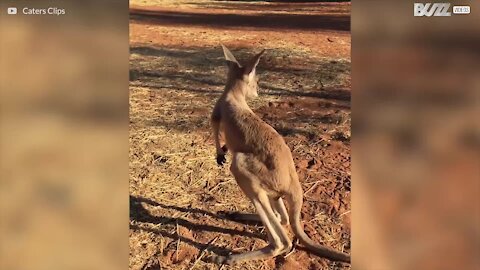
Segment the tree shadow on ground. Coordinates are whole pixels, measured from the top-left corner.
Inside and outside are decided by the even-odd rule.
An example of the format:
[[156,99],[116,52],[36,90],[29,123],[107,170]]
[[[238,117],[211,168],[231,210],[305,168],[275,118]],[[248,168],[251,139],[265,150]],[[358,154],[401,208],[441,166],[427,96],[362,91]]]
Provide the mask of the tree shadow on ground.
[[156,9],[130,8],[130,17],[133,21],[146,24],[169,25],[173,25],[177,26],[184,25],[192,26],[209,27],[225,29],[232,28],[239,28],[243,27],[259,29],[292,30],[300,30],[298,29],[312,30],[350,31],[350,15],[340,14],[325,15],[289,14],[266,13],[256,14],[211,13],[171,11]]
[[[260,91],[259,95],[283,96],[286,97],[310,97],[344,101],[350,101],[350,91],[345,89],[333,89],[316,92],[311,91],[307,92],[296,92],[281,88],[259,83],[260,85]],[[176,91],[185,91],[187,92],[203,94],[211,96],[220,96],[223,91],[217,90],[204,89],[204,87],[196,87],[174,86]],[[149,88],[155,90],[161,90],[170,86],[159,86],[154,83],[137,83],[133,86],[140,87]],[[182,80],[190,80],[195,81],[214,86],[219,86],[224,84],[211,83],[207,82],[210,80],[201,80],[189,77],[183,77]],[[272,91],[265,92],[261,92],[262,89],[267,89]],[[176,78],[182,78],[180,76]]]
[[[170,68],[157,64],[152,59],[152,65],[147,68],[135,64],[135,59],[132,60],[131,79],[143,87],[164,88],[165,82],[177,82],[174,87],[184,91],[201,92],[205,93],[210,91],[197,90],[194,83],[198,83],[208,86],[213,86],[221,89],[225,82],[225,74],[214,72],[216,68],[225,66],[225,61],[220,47],[216,48],[187,47],[181,48],[157,48],[146,46],[131,46],[131,53],[142,56],[159,58],[162,63],[174,66],[176,68]],[[266,52],[257,69],[257,73],[263,78],[266,73],[272,74],[284,80],[306,83],[304,79],[313,80],[321,80],[329,76],[331,81],[335,81],[340,75],[349,70],[350,63],[345,63],[338,61],[305,59],[303,63],[306,67],[292,67],[287,64],[277,62],[276,58],[285,58],[289,52],[279,52],[275,50]],[[345,89],[312,89],[313,91],[295,91],[273,85],[269,82],[261,79],[259,85],[261,89],[270,90],[261,94],[280,96],[288,96],[311,97],[346,101],[350,101],[350,91]],[[241,63],[253,55],[248,48],[235,48],[235,54]]]
[[[226,70],[224,58],[220,48],[210,48],[194,47],[174,48],[166,47],[160,48],[140,45],[131,47],[132,56],[131,61],[132,65],[130,73],[130,86],[148,89],[153,92],[174,91],[176,96],[183,97],[182,92],[186,93],[185,97],[191,100],[193,94],[201,99],[206,98],[212,102],[202,103],[201,107],[193,111],[185,109],[185,102],[180,102],[178,106],[173,104],[170,110],[177,116],[168,119],[162,118],[141,122],[149,126],[160,126],[170,129],[186,132],[196,129],[209,129],[210,108],[223,91],[226,74]],[[260,78],[259,85],[259,92],[260,98],[263,96],[284,97],[288,100],[303,98],[316,98],[318,103],[325,103],[322,106],[340,110],[350,110],[350,90],[336,87],[332,88],[323,88],[315,85],[317,77],[320,81],[323,76],[331,76],[334,81],[344,72],[348,72],[348,62],[333,61],[328,59],[312,59],[306,58],[302,55],[292,56],[289,51],[275,50],[269,50],[262,59],[257,69]],[[289,129],[282,132],[283,127],[279,126],[281,135],[300,133],[306,136],[311,135],[295,128],[298,124],[310,123],[314,121],[325,124],[333,124],[337,122],[334,116],[326,115],[300,116],[279,119],[273,122],[281,122],[290,124]],[[240,62],[252,55],[251,50],[247,48],[236,48],[235,53]],[[285,62],[290,58],[294,58],[302,63],[296,64],[293,69],[290,64]],[[294,111],[301,107],[288,110]]]
[[155,216],[142,206],[142,202],[148,204],[154,207],[159,207],[168,210],[172,210],[184,213],[194,214],[200,216],[207,216],[219,220],[226,220],[249,225],[259,225],[255,222],[241,221],[229,218],[229,213],[213,213],[197,208],[185,208],[177,206],[161,204],[149,199],[130,195],[130,221],[136,221],[137,224],[131,224],[130,229],[135,230],[139,230],[151,232],[167,237],[175,241],[179,240],[190,245],[202,250],[209,246],[209,250],[220,255],[225,255],[233,251],[229,249],[205,243],[197,242],[186,237],[160,229],[150,227],[144,225],[158,225],[177,224],[186,228],[192,231],[202,232],[203,231],[219,233],[231,235],[238,235],[251,238],[256,238],[266,240],[265,236],[255,233],[220,227],[195,223],[183,218],[177,218],[165,216]]
[[[333,11],[339,13],[349,13],[349,5],[339,5],[338,2],[351,2],[347,0],[343,1],[331,1],[325,0],[321,1],[315,0],[302,0],[298,1],[284,0],[273,0],[259,1],[253,0],[233,1],[217,0],[216,3],[200,3],[192,2],[190,4],[206,8],[215,8],[239,11],[237,10],[262,11],[284,11],[286,10],[294,12],[294,11],[311,12],[319,9],[323,12],[327,12],[331,13]],[[274,3],[267,5],[261,2]]]
[[[145,203],[155,207],[160,207],[166,209],[178,211],[184,213],[203,215],[218,219],[225,219],[241,223],[247,225],[258,225],[258,222],[246,221],[241,221],[233,219],[229,219],[229,213],[221,213],[217,214],[206,211],[202,209],[194,208],[186,208],[158,203],[152,200],[140,197],[130,195],[130,220],[135,221],[140,224],[130,224],[130,229],[136,231],[143,231],[150,232],[172,239],[174,242],[179,240],[183,243],[193,246],[199,250],[203,250],[207,249],[215,254],[224,256],[230,254],[236,254],[241,253],[210,243],[202,243],[186,237],[182,236],[177,233],[173,233],[163,229],[152,228],[144,224],[150,224],[154,225],[174,223],[184,227],[191,231],[203,231],[216,232],[233,235],[238,235],[253,238],[258,238],[267,241],[267,237],[253,233],[208,225],[196,224],[185,219],[159,216],[153,216],[143,207],[141,203]],[[307,248],[301,246],[295,245],[298,250],[309,252]],[[203,258],[202,261],[211,262],[209,258]],[[294,243],[297,241],[294,239]]]

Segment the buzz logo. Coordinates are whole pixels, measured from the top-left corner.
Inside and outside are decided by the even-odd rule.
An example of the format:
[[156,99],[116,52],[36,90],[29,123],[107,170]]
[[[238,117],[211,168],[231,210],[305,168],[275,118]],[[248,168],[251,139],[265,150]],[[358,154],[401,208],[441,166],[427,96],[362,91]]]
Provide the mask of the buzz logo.
[[450,7],[450,3],[414,3],[414,16],[418,17],[425,16],[429,17],[434,16],[451,16],[451,12],[449,11]]

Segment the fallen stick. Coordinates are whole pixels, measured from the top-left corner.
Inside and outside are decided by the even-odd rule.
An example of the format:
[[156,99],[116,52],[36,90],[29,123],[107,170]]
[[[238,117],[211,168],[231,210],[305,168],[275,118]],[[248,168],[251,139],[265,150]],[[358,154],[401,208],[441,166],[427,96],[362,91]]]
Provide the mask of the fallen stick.
[[190,266],[189,270],[195,269],[194,268],[198,262],[202,259],[204,255],[210,246],[211,245],[218,239],[218,236],[217,236],[208,243],[207,244],[204,249],[201,250],[203,251],[201,251],[199,256],[195,261],[191,267]]

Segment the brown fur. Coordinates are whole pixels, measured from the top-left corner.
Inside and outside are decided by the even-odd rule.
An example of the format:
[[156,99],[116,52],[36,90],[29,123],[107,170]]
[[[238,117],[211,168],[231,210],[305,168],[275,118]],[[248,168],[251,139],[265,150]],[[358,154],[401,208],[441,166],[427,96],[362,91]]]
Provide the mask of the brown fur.
[[[299,182],[290,150],[281,136],[251,110],[246,101],[246,97],[257,97],[257,85],[255,70],[263,51],[255,56],[243,66],[238,62],[230,51],[222,45],[229,69],[227,81],[224,92],[215,105],[212,115],[212,125],[216,143],[217,160],[221,165],[225,160],[226,149],[232,152],[232,161],[231,170],[238,184],[247,197],[252,201],[259,216],[267,231],[270,244],[265,248],[245,253],[216,258],[217,263],[232,263],[240,261],[266,258],[279,255],[288,252],[291,248],[292,244],[281,224],[286,225],[291,221],[294,233],[305,246],[315,254],[336,261],[351,262],[348,255],[314,243],[304,232],[300,221],[301,209],[303,201],[303,191]],[[286,199],[289,205],[289,212],[285,208],[282,197]]]

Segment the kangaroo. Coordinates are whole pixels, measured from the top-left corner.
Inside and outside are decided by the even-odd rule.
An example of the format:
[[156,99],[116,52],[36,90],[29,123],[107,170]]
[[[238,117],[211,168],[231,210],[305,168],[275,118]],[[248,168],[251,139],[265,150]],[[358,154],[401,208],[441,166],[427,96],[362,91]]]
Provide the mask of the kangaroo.
[[[239,187],[252,202],[259,217],[266,229],[269,241],[269,245],[263,248],[245,253],[213,257],[215,262],[221,264],[231,264],[242,261],[268,258],[289,252],[293,246],[283,226],[291,223],[294,233],[300,242],[316,255],[332,260],[350,263],[350,255],[317,244],[311,240],[304,231],[301,221],[301,212],[303,201],[303,191],[296,171],[291,152],[281,135],[252,111],[245,99],[258,96],[257,87],[256,68],[264,50],[249,60],[245,65],[241,65],[229,50],[222,44],[223,51],[228,67],[227,82],[223,93],[215,105],[211,117],[211,121],[215,140],[217,164],[222,165],[226,162],[225,156],[228,151],[232,153],[232,161],[230,169]],[[283,198],[287,200],[290,209],[286,209]]]

